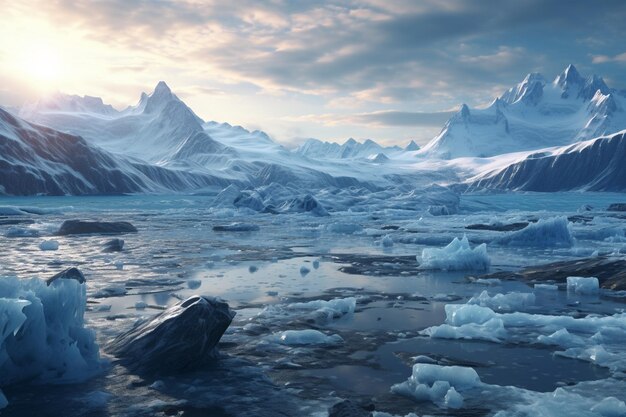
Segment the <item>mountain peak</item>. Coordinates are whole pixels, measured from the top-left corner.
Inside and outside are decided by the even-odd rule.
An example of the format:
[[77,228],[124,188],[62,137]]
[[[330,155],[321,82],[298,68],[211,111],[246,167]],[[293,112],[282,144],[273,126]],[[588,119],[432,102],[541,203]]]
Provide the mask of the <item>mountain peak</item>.
[[408,145],[403,149],[406,151],[415,151],[420,150],[420,146],[413,140],[411,140]]
[[584,78],[580,74],[573,64],[570,64],[557,78],[555,81],[559,86],[564,87],[568,85],[575,84],[580,84],[584,82]]
[[153,95],[158,94],[171,94],[171,90],[167,84],[163,81],[159,81],[155,87]]

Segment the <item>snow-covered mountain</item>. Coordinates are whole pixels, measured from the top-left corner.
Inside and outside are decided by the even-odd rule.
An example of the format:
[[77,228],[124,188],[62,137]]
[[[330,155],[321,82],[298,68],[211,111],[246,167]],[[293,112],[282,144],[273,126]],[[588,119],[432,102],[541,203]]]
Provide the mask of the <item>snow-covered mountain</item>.
[[602,78],[595,75],[584,77],[571,64],[550,84],[541,74],[531,73],[519,84],[506,92],[485,109],[470,109],[466,104],[447,122],[441,132],[420,151],[421,155],[448,159],[460,157],[486,157],[508,153],[569,144],[615,132],[626,128],[626,95],[608,87]]
[[506,166],[487,173],[482,174],[470,181],[470,190],[494,189],[499,190],[517,190],[547,192],[573,190],[604,191],[626,191],[626,136],[626,130],[614,134],[585,141],[564,147],[550,148],[534,152],[520,160]]
[[90,144],[83,138],[26,122],[0,108],[0,194],[21,195],[111,194],[145,192],[165,192],[190,190],[211,186],[224,186],[226,181],[212,176],[180,171],[175,171],[117,156]]
[[30,121],[83,137],[87,140],[111,152],[133,157],[161,165],[193,155],[209,154],[215,159],[224,159],[235,154],[233,150],[215,141],[204,132],[202,120],[172,92],[166,84],[160,81],[151,95],[143,93],[137,105],[129,107],[122,111],[117,111],[111,107],[103,104],[101,99],[90,97],[68,96],[57,94],[50,98],[41,100],[33,105],[26,106],[20,111],[20,116]]
[[340,159],[369,158],[381,154],[398,152],[403,149],[397,146],[389,147],[384,147],[380,145],[372,140],[368,139],[361,143],[352,138],[341,144],[331,142],[321,141],[317,139],[309,139],[304,143],[295,149],[295,153],[309,158],[320,159]]

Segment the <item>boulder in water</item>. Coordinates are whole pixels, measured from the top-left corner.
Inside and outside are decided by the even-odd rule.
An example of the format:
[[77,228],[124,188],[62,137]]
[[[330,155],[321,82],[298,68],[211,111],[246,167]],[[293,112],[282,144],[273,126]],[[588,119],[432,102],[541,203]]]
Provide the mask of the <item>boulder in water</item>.
[[74,220],[66,220],[61,226],[57,234],[60,235],[95,234],[113,234],[136,233],[137,229],[129,222],[106,222]]
[[108,240],[103,246],[103,251],[106,252],[119,252],[123,250],[124,242],[124,240],[115,238],[117,239]]
[[132,329],[120,335],[109,344],[108,351],[119,358],[122,363],[132,369],[151,374],[170,374],[194,369],[218,357],[217,344],[230,324],[235,315],[226,302],[209,297],[195,295],[175,305],[148,321],[138,324]]

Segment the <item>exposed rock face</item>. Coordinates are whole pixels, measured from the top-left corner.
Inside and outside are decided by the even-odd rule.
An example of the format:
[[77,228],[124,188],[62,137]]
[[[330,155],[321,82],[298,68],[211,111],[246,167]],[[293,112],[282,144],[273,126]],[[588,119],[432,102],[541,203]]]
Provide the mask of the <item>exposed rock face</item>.
[[131,223],[125,222],[95,222],[76,220],[66,220],[61,226],[57,234],[62,235],[91,234],[115,234],[134,233],[138,231]]
[[611,203],[607,209],[607,211],[618,211],[623,212],[621,211],[626,211],[626,203],[613,203],[612,205]]
[[169,374],[194,369],[217,357],[217,344],[235,316],[235,312],[230,309],[227,303],[217,299],[197,295],[175,305],[148,321],[137,325],[132,329],[120,335],[107,346],[108,351],[119,358],[123,364],[132,369],[151,374]]

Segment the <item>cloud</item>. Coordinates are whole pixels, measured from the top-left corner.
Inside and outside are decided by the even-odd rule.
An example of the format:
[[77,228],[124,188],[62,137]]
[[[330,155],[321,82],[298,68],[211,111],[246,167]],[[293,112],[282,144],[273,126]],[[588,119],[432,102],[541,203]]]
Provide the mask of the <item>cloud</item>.
[[600,64],[614,62],[626,62],[626,52],[612,56],[604,55],[596,55],[592,56],[592,62],[595,64]]
[[305,121],[322,123],[330,126],[337,125],[360,125],[376,127],[408,126],[435,127],[441,127],[456,111],[428,112],[411,112],[390,110],[365,113],[358,113],[345,115],[329,114],[313,114],[291,118],[292,121]]

